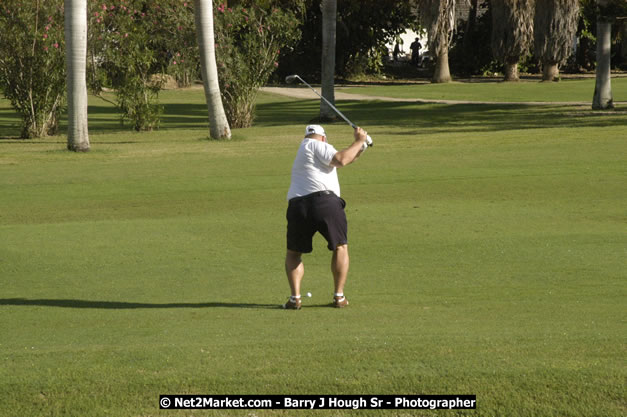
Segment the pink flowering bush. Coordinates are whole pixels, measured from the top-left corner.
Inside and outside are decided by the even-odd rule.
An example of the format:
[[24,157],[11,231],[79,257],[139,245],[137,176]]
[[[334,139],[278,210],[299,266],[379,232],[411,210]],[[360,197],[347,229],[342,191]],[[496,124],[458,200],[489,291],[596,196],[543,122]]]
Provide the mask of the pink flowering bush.
[[41,2],[13,0],[1,0],[0,5],[0,89],[22,118],[21,138],[43,137],[57,133],[59,114],[65,103],[65,54],[63,0],[52,0]]
[[159,51],[156,47],[157,34],[161,26],[160,15],[160,0],[104,0],[89,2],[89,17],[88,60],[90,64],[90,74],[89,83],[91,91],[100,96],[105,87],[115,90],[115,103],[122,113],[122,118],[131,121],[135,130],[140,131],[157,129],[163,109],[158,103],[158,95],[164,79],[155,75],[164,72],[159,63]]
[[161,28],[160,41],[161,60],[165,63],[166,72],[175,78],[179,87],[188,87],[200,77],[199,70],[200,61],[195,26],[193,0],[168,0],[161,2],[160,13]]
[[[157,129],[163,108],[158,103],[158,94],[163,85],[165,72],[173,75],[181,85],[188,85],[199,77],[199,56],[192,0],[94,0],[88,2],[88,84],[92,93],[109,100],[103,92],[109,90],[114,93],[113,103],[120,109],[123,120],[129,120],[137,131]],[[59,115],[65,103],[65,64],[63,0],[30,1],[22,0],[0,0],[0,88],[23,118],[22,136],[26,138],[56,133]],[[215,2],[214,19],[217,61],[224,107],[232,127],[246,127],[252,124],[254,105],[258,89],[265,84],[276,67],[280,50],[293,44],[299,38],[298,21],[291,12],[268,7],[264,9],[257,6],[231,8]]]
[[252,125],[256,96],[260,87],[266,84],[271,74],[276,70],[278,57],[281,49],[293,45],[299,38],[298,26],[299,22],[293,13],[273,8],[268,10],[253,6],[247,8],[241,6],[230,8],[223,4],[216,4],[214,12],[216,47],[216,57],[223,103],[231,128],[248,127]]

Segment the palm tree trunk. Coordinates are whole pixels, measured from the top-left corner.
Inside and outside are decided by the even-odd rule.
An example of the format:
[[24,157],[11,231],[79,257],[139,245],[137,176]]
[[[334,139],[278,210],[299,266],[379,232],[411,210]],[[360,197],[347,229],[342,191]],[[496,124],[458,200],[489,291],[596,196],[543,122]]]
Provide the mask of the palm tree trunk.
[[[337,0],[322,0],[321,4],[322,18],[322,51],[321,68],[322,96],[327,99],[330,103],[335,104],[334,93],[335,57],[336,35],[337,9]],[[336,120],[336,115],[332,108],[323,100],[320,101],[320,120],[325,121]]]
[[437,56],[436,65],[434,73],[432,80],[433,83],[447,83],[451,81],[451,77],[450,73],[448,55],[448,49],[443,49],[441,53]]
[[611,58],[610,54],[611,44],[611,23],[597,19],[597,57],[596,80],[592,106],[593,109],[605,109],[614,108],[611,85]]
[[418,2],[418,8],[421,18],[421,23],[427,29],[429,53],[436,58],[435,70],[432,78],[432,82],[437,83],[446,83],[451,81],[448,57],[448,52],[451,40],[452,34],[455,28],[456,4],[460,1],[467,3],[467,0],[422,0]]
[[542,77],[542,81],[554,81],[559,80],[559,71],[558,64],[553,62],[542,62],[542,69],[543,73]]
[[90,145],[88,133],[88,108],[86,78],[87,40],[87,0],[66,0],[64,5],[65,25],[67,83],[68,109],[68,128],[67,149],[78,152],[86,152],[90,150]]
[[517,60],[515,61],[510,61],[506,62],[504,66],[505,74],[504,80],[506,81],[515,82],[519,81],[519,73],[518,62]]
[[215,40],[213,18],[213,4],[212,0],[195,0],[195,21],[197,36],[200,52],[201,69],[204,88],[207,103],[210,126],[210,137],[214,139],[231,139],[231,132],[222,102],[218,78],[215,50]]

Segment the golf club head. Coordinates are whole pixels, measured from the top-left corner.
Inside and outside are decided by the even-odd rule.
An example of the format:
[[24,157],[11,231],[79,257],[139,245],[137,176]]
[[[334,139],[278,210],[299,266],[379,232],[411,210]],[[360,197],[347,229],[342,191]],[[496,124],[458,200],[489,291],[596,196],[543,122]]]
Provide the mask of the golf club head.
[[285,78],[285,82],[289,84],[293,83],[298,77],[299,79],[298,75],[294,75],[289,75]]

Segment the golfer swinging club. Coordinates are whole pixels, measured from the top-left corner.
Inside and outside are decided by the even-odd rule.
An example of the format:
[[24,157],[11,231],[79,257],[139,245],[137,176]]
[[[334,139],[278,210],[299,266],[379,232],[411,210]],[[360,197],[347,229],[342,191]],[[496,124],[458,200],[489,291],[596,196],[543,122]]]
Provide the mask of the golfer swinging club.
[[347,234],[347,222],[344,210],[346,203],[340,196],[340,188],[336,168],[345,166],[355,161],[367,147],[367,132],[357,126],[354,131],[354,143],[339,152],[328,143],[325,131],[320,125],[308,125],[306,129],[304,139],[301,143],[292,168],[291,183],[287,196],[289,203],[287,211],[287,250],[285,264],[286,272],[291,290],[291,298],[283,305],[284,309],[301,309],[301,301],[300,285],[304,274],[304,266],[301,258],[302,254],[313,252],[312,240],[315,233],[320,232],[328,242],[328,249],[333,251],[331,266],[335,289],[333,300],[334,306],[340,308],[347,306],[348,302],[343,292],[349,268],[349,260]]

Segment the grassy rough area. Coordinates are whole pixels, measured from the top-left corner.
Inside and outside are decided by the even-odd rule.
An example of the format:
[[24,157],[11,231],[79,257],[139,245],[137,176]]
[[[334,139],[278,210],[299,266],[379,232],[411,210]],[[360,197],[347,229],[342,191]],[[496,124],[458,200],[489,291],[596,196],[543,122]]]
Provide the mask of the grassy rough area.
[[[352,264],[346,291],[352,305],[342,311],[331,308],[332,284],[325,241],[317,236],[313,254],[306,256],[303,290],[314,294],[298,312],[277,309],[289,293],[283,270],[286,196],[291,165],[305,124],[317,114],[317,102],[260,95],[255,127],[236,131],[233,142],[208,141],[202,90],[170,91],[161,95],[166,111],[161,131],[137,134],[120,125],[113,108],[94,100],[90,107],[91,152],[83,155],[65,152],[65,136],[29,141],[15,140],[17,121],[4,100],[0,102],[0,250],[0,416],[318,416],[322,415],[447,416],[625,416],[625,302],[627,114],[595,113],[584,107],[415,104],[341,101],[341,111],[367,128],[376,143],[358,162],[339,173],[347,209]],[[477,394],[478,408],[472,411],[306,411],[257,410],[239,411],[159,411],[159,393],[216,394]],[[330,141],[339,148],[349,145],[352,134],[345,124],[327,125]]]

